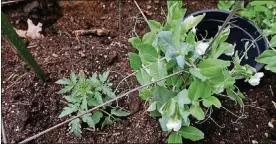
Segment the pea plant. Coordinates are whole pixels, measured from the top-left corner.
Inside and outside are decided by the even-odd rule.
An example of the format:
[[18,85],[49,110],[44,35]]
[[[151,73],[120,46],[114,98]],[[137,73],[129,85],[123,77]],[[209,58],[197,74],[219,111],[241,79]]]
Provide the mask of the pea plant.
[[[276,45],[276,2],[274,1],[250,1],[245,7],[243,4],[237,12],[237,14],[250,20],[255,23],[258,27],[262,29],[263,33],[263,37],[264,36],[271,40],[270,41],[269,43],[272,50],[267,50],[259,56],[256,60],[256,61],[261,63],[266,64],[265,69],[276,73],[276,49],[275,51]],[[233,6],[235,2],[236,1],[230,1],[220,0],[218,4],[218,9],[229,11]]]
[[[153,117],[158,117],[162,130],[170,133],[168,140],[169,143],[182,143],[182,137],[194,141],[196,141],[204,138],[204,133],[192,125],[195,120],[200,121],[204,120],[207,114],[211,112],[213,108],[221,108],[221,103],[218,97],[225,96],[238,103],[243,109],[243,100],[244,96],[235,85],[236,78],[242,77],[253,86],[258,85],[263,73],[256,73],[255,69],[248,65],[242,66],[240,63],[244,56],[239,57],[235,49],[235,44],[225,42],[230,32],[230,26],[227,26],[221,33],[217,33],[215,41],[214,38],[199,40],[196,35],[197,31],[196,27],[199,22],[204,18],[205,14],[194,16],[190,16],[183,20],[186,10],[182,8],[182,1],[167,1],[168,11],[166,23],[162,24],[154,20],[149,20],[148,23],[151,30],[141,37],[133,37],[128,40],[132,46],[138,50],[139,54],[129,53],[130,63],[131,67],[136,73],[137,80],[142,86],[177,72],[182,71],[184,72],[139,90],[139,96],[144,100],[149,102],[148,110]],[[232,57],[232,61],[219,59],[220,55],[225,55]],[[214,40],[213,45],[209,44]]]
[[[89,107],[94,107],[100,105],[109,100],[116,97],[115,93],[111,90],[112,83],[109,83],[108,78],[109,72],[105,72],[101,74],[94,73],[91,77],[87,78],[82,70],[77,77],[75,73],[71,73],[70,78],[64,78],[57,81],[56,83],[65,86],[57,94],[68,94],[63,97],[67,100],[68,106],[64,108],[59,117],[60,118],[64,117],[64,116],[83,113],[87,111]],[[99,122],[102,129],[105,125],[109,125],[118,120],[116,117],[128,116],[131,113],[119,107],[114,107],[110,104],[106,106],[91,113],[84,114],[81,118],[77,118],[73,120],[69,123],[69,132],[73,132],[77,136],[81,136],[81,121],[85,123],[90,127],[94,129]],[[103,119],[102,123],[100,123],[101,119]],[[109,110],[110,112],[106,111]]]

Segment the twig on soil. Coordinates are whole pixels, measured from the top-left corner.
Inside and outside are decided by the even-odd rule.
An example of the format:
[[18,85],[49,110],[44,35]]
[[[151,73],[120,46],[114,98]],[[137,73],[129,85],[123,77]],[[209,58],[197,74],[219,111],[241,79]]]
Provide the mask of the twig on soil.
[[1,2],[1,6],[8,4],[17,3],[17,2],[26,1],[24,0],[10,0],[12,1]]
[[8,90],[10,88],[15,84],[26,75],[29,74],[27,73],[29,72],[25,73],[18,78],[18,79],[8,86],[7,86],[6,90]]
[[73,32],[76,36],[85,35],[95,34],[99,36],[105,36],[109,34],[109,31],[106,29],[102,28],[100,29],[96,29],[82,30],[76,30]]
[[271,85],[268,86],[270,86],[270,90],[273,97],[274,95]]
[[138,4],[135,0],[133,0],[140,12],[144,18],[150,28],[150,30],[152,30],[151,26],[148,21],[148,20],[141,9]]
[[36,138],[53,130],[65,124],[70,122],[71,121],[84,115],[85,114],[89,113],[100,108],[121,98],[127,96],[127,95],[140,89],[146,87],[150,85],[166,79],[172,77],[172,76],[180,74],[186,70],[182,70],[177,72],[176,72],[160,79],[149,83],[135,88],[121,95],[102,104],[90,109],[87,111],[83,113],[73,117],[58,124],[39,133],[24,140],[19,143],[25,143],[30,141]]
[[4,125],[3,118],[1,115],[1,127],[2,135],[3,143],[6,144],[7,142],[7,138],[5,132]]
[[21,102],[16,102],[18,103],[13,103],[11,104],[18,105],[30,106],[32,104]]
[[266,109],[252,105],[243,105],[245,106],[254,108],[266,111]]

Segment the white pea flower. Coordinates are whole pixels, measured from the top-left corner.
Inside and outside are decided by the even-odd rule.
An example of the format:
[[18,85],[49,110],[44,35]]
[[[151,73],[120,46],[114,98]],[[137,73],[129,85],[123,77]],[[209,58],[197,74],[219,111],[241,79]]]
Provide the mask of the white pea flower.
[[195,26],[194,26],[191,31],[195,34],[196,34],[196,30]]
[[255,86],[259,84],[261,79],[264,75],[264,73],[263,72],[260,72],[256,73],[253,77],[252,75],[248,81],[252,86]]
[[199,53],[197,54],[201,55],[205,54],[205,52],[207,49],[209,45],[209,43],[205,42],[200,42],[195,48],[196,53]]
[[176,119],[170,118],[166,125],[166,126],[169,130],[174,129],[172,130],[177,131],[181,128],[182,124],[182,121],[178,119]]

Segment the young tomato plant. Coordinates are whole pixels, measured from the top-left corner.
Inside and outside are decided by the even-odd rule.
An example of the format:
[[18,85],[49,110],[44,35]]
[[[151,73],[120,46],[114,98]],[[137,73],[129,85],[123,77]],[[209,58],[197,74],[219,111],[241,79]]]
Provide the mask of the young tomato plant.
[[[116,96],[110,87],[112,84],[108,80],[109,72],[104,72],[101,76],[101,74],[97,75],[95,72],[90,78],[86,78],[84,73],[82,70],[77,77],[74,73],[71,73],[70,78],[64,78],[57,81],[56,83],[65,86],[57,93],[62,94],[66,94],[68,95],[63,97],[68,101],[68,106],[64,108],[62,112],[59,116],[59,118],[69,115],[82,113],[88,110],[89,107],[94,107],[99,105],[111,99],[116,97]],[[87,124],[91,128],[95,129],[96,124],[100,123],[101,119],[104,121],[100,124],[102,129],[105,125],[109,125],[118,119],[116,117],[128,116],[131,113],[119,107],[113,107],[109,104],[107,106],[97,110],[92,113],[85,114],[81,118],[77,118],[73,120],[69,123],[69,131],[74,133],[77,136],[81,136],[81,121]],[[107,108],[109,111],[111,112],[107,112]]]
[[[217,96],[226,96],[235,101],[243,108],[243,95],[235,85],[235,79],[241,76],[252,85],[257,85],[264,73],[256,73],[256,70],[248,65],[240,65],[241,59],[235,51],[235,45],[225,42],[230,32],[230,26],[227,27],[218,35],[210,49],[209,45],[213,38],[208,39],[198,40],[196,36],[196,25],[204,18],[205,14],[195,16],[191,16],[183,20],[186,9],[182,9],[182,1],[168,1],[168,13],[166,23],[162,24],[153,20],[149,20],[151,31],[147,33],[142,37],[135,37],[128,39],[132,46],[138,50],[139,54],[129,53],[130,65],[136,73],[136,77],[139,83],[143,85],[162,78],[168,75],[183,70],[182,74],[176,75],[140,90],[139,94],[142,99],[149,102],[148,110],[152,116],[159,117],[159,121],[163,131],[171,132],[168,139],[168,143],[182,143],[182,137],[194,141],[196,141],[204,138],[204,133],[191,125],[192,120],[204,121],[206,113],[211,113],[212,109],[221,107],[221,103]],[[233,61],[222,60],[218,58],[222,55],[226,55],[233,58]],[[232,64],[232,69],[229,68]]]
[[[276,49],[275,51],[276,45],[276,1],[258,1],[257,0],[249,2],[245,8],[243,4],[237,12],[237,14],[250,20],[254,22],[257,26],[261,28],[263,32],[263,35],[267,37],[270,41],[269,44],[272,50],[267,50],[260,55],[256,60],[256,61],[260,63],[266,64],[266,65],[265,69],[276,73]],[[222,10],[226,10],[229,11],[233,6],[235,2],[236,1],[228,1],[220,0],[218,4],[218,8]]]

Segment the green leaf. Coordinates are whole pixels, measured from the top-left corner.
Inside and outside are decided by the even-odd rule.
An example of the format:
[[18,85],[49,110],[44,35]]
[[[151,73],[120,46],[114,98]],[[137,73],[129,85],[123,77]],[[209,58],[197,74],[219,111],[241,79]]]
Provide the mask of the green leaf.
[[227,53],[231,53],[235,51],[235,45],[230,44],[225,42],[221,42],[223,43],[220,43],[218,47],[214,53],[211,57],[215,59],[216,59],[224,53],[227,54]]
[[88,96],[84,96],[83,98],[82,96],[81,108],[82,110],[87,111],[88,110],[87,97]]
[[81,129],[80,120],[81,119],[77,118],[73,120],[69,123],[69,132],[73,132],[76,136],[80,137],[81,135]]
[[97,101],[99,105],[104,103],[103,102],[103,101],[101,93],[97,92],[95,92],[94,95],[95,100]]
[[[166,62],[165,64],[164,60],[157,60],[159,61],[150,64],[149,71],[150,72],[149,75],[153,78],[151,79],[155,81],[160,79],[166,76],[167,76]],[[164,85],[165,81],[166,80],[162,80],[162,81],[156,83],[161,86]]]
[[130,115],[131,113],[128,111],[121,109],[115,108],[117,109],[111,109],[111,114],[117,116],[121,117]]
[[153,92],[154,88],[152,87],[147,87],[149,88],[145,88],[139,89],[139,95],[142,99],[143,100],[147,100],[149,98],[153,96]]
[[188,90],[187,89],[183,89],[183,90],[179,92],[175,98],[178,103],[180,107],[180,108],[184,108],[185,103],[186,104],[190,104],[191,102],[191,101],[188,96]]
[[260,63],[267,64],[265,67],[266,70],[271,70],[271,71],[276,73],[276,51],[272,50],[268,50],[264,51],[259,57],[257,57],[256,61]]
[[221,104],[219,100],[220,99],[215,98],[217,97],[211,96],[209,97],[208,97],[204,99],[203,100],[203,105],[206,107],[211,107],[209,106],[213,105],[218,108],[222,107],[221,106]]
[[136,47],[137,49],[138,45],[142,44],[142,42],[140,38],[138,37],[133,37],[129,39],[128,38],[128,42],[130,42],[135,49]]
[[70,84],[70,80],[68,79],[61,79],[55,82],[57,84],[66,85]]
[[185,122],[189,122],[188,116],[190,115],[190,111],[188,109],[184,108],[179,108],[179,113],[181,117],[184,121]]
[[244,104],[242,99],[244,98],[243,94],[240,92],[236,92],[238,93],[234,92],[234,90],[230,88],[229,88],[227,89],[226,90],[227,94],[230,98],[231,99],[236,101],[236,103],[237,101],[239,105],[243,108],[244,108]]
[[148,21],[150,25],[150,26],[153,31],[157,31],[162,27],[161,23],[158,22],[154,20],[150,20]]
[[179,67],[183,69],[185,64],[185,60],[184,56],[180,55],[176,57],[177,63]]
[[114,122],[109,118],[111,117],[106,117],[103,123],[102,122],[101,130],[104,126],[109,125],[110,125]]
[[162,131],[168,131],[168,128],[166,126],[167,123],[170,118],[171,117],[163,117],[159,119],[159,122],[162,129]]
[[205,76],[208,77],[212,77],[216,76],[220,73],[221,73],[223,69],[226,69],[229,65],[230,67],[230,62],[228,61],[221,60],[217,59],[213,59],[209,58],[210,59],[204,59],[204,60],[200,62],[199,67],[200,73]]
[[141,67],[142,69],[142,64],[140,58],[137,54],[133,53],[129,53],[128,56],[129,54],[131,68],[135,70],[140,70]]
[[142,41],[144,44],[150,44],[151,45],[155,39],[155,33],[153,32],[149,32],[147,33],[143,36]]
[[180,88],[182,86],[183,82],[183,81],[180,75],[177,75],[173,76],[167,79],[166,81],[166,85],[171,86],[178,88]]
[[157,104],[157,109],[160,109],[162,105],[168,101],[169,99],[174,97],[175,96],[174,92],[166,88],[158,86],[156,86],[156,87],[153,94],[153,100],[156,101],[160,101]]
[[116,96],[110,87],[106,86],[102,86],[102,92],[106,95],[111,98],[115,98]]
[[[230,33],[230,25],[227,26],[227,27],[222,30],[222,31],[217,37],[215,41],[218,43],[221,43],[226,41]],[[219,26],[219,30],[223,27]]]
[[184,127],[179,130],[178,133],[186,139],[189,139],[193,141],[197,141],[203,139],[204,137],[204,133],[198,129],[194,127],[190,126],[188,127]]
[[77,83],[77,78],[75,73],[71,72],[70,76],[70,80],[75,84]]
[[166,68],[167,66],[167,71],[171,71],[176,65],[177,64],[176,60],[172,59],[167,63]]
[[138,48],[140,59],[141,57],[141,61],[144,63],[149,62],[156,62],[158,58],[158,54],[156,50],[152,45],[146,44],[140,44],[142,45],[138,45],[137,50]]
[[184,33],[185,33],[189,30],[195,26],[197,26],[205,16],[207,14],[203,13],[202,15],[198,15],[194,17],[193,15],[192,17],[192,15],[184,19],[183,23],[182,24],[181,32]]
[[94,111],[92,115],[92,118],[95,124],[99,123],[101,118],[103,117],[103,116],[102,112],[101,112],[97,110],[98,111]]
[[106,71],[108,72],[104,72],[101,76],[99,76],[100,81],[103,83],[107,81],[109,75],[109,71]]
[[[270,43],[270,47],[276,47],[276,35],[275,35],[271,38]],[[276,21],[275,22],[276,24]]]
[[165,56],[167,60],[168,61],[176,57],[176,54],[177,50],[174,44],[173,37],[173,33],[170,31],[162,31],[157,34],[158,45],[163,52],[164,54],[165,52]]
[[64,107],[62,112],[59,116],[59,118],[61,118],[70,114],[77,111],[77,107],[74,105],[69,104],[69,107]]
[[226,0],[220,0],[217,6],[220,10],[223,10],[230,11],[230,8],[234,5],[235,1],[230,0],[226,1],[228,0],[224,1]]
[[148,111],[152,111],[156,110],[157,102],[153,102],[153,104],[152,102],[147,110]]
[[267,8],[264,6],[255,6],[254,9],[256,12],[263,12],[267,11]]
[[136,72],[136,77],[138,81],[141,85],[144,85],[150,83],[152,79],[150,75],[143,69],[139,70],[141,71]]
[[177,132],[173,132],[169,135],[168,142],[170,144],[182,143],[182,139],[181,135]]
[[188,95],[191,101],[196,100],[201,97],[202,98],[207,97],[211,95],[211,89],[207,83],[206,82],[202,82],[198,79],[195,79],[190,86],[188,90]]
[[190,107],[190,114],[196,118],[198,120],[203,120],[205,117],[205,115],[203,111],[199,106],[193,105]]
[[165,116],[168,117],[172,116],[175,112],[176,107],[176,103],[174,99],[172,97],[168,102],[164,103],[160,109],[159,110],[160,113]]
[[267,1],[254,1],[250,2],[250,5],[255,6],[266,5]]
[[92,118],[91,119],[91,114],[86,114],[82,116],[83,123],[84,122],[86,122],[89,126],[90,127],[95,128],[95,124]]
[[187,39],[186,37],[186,42],[191,44],[195,44],[195,36],[191,30],[188,34]]
[[67,86],[66,86],[57,93],[59,94],[63,94],[69,92],[70,92],[70,90],[75,86],[69,86],[71,85]]
[[190,68],[189,71],[191,74],[202,81],[204,81],[208,78],[207,77],[202,75],[199,71],[199,70],[194,68]]

